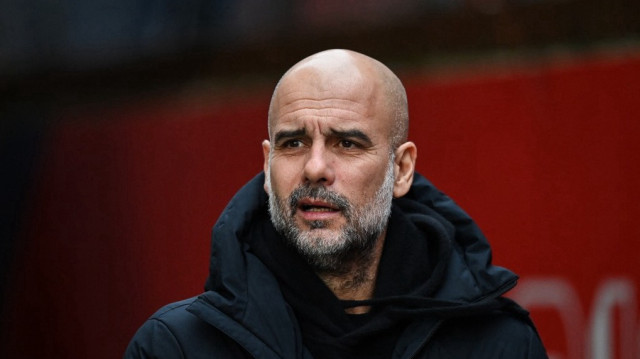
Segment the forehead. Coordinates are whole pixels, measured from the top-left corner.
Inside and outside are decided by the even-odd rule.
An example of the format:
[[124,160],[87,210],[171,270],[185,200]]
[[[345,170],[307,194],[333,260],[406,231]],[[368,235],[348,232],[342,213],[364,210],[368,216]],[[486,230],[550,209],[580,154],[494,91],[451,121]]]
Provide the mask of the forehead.
[[380,85],[375,79],[354,68],[339,69],[329,74],[320,72],[310,67],[303,67],[290,74],[282,80],[273,99],[270,122],[270,132],[281,128],[317,126],[346,127],[365,127],[374,132],[387,133],[391,126],[391,116],[382,95]]

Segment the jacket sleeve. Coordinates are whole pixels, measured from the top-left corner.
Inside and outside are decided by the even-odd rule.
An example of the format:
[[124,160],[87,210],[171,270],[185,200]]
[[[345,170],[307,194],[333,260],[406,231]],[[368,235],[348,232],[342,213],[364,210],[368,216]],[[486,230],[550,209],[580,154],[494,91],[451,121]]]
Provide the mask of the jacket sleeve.
[[530,338],[529,343],[529,352],[527,358],[530,359],[549,359],[543,344],[536,330],[533,328]]
[[178,341],[167,325],[157,319],[151,318],[142,325],[131,340],[124,355],[124,359],[132,359],[169,358],[185,358]]

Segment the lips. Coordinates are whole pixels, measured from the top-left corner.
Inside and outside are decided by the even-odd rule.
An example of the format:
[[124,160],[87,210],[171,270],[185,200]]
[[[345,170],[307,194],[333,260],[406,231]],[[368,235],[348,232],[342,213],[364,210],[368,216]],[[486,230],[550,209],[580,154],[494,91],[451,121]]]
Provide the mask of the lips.
[[332,204],[325,201],[311,200],[303,200],[298,203],[299,209],[305,212],[336,212],[341,210],[337,206]]
[[338,205],[322,200],[305,198],[299,201],[297,207],[297,213],[302,219],[309,222],[322,221],[328,221],[336,219],[341,214],[341,210]]
[[297,188],[292,192],[289,201],[292,216],[296,216],[301,220],[308,223],[322,221],[335,221],[342,217],[348,221],[350,217],[350,204],[346,197],[341,195],[322,186],[314,187],[304,185]]

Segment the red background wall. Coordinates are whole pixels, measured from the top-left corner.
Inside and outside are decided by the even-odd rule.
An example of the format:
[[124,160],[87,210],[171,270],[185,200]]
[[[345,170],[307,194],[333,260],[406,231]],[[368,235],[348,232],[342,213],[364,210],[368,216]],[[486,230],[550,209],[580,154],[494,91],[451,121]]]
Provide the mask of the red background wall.
[[[595,57],[579,60],[529,63],[500,69],[470,69],[435,75],[413,73],[403,74],[410,101],[412,139],[419,147],[418,170],[453,198],[477,220],[494,247],[494,262],[520,273],[522,290],[512,294],[529,307],[551,355],[557,358],[580,358],[606,347],[610,357],[625,358],[640,355],[637,305],[639,236],[640,184],[640,122],[640,54],[617,57]],[[266,114],[271,88],[261,88],[247,94],[88,106],[67,111],[51,132],[38,175],[12,281],[2,347],[11,357],[118,358],[138,326],[160,305],[200,293],[207,275],[210,227],[235,191],[262,168],[260,141],[266,137]],[[602,313],[611,314],[614,326],[604,328],[611,341],[588,335],[591,323]],[[612,292],[602,289],[613,280],[625,290]],[[606,293],[624,293],[607,302]],[[604,302],[605,312],[595,309]],[[591,350],[594,342],[603,344]]]

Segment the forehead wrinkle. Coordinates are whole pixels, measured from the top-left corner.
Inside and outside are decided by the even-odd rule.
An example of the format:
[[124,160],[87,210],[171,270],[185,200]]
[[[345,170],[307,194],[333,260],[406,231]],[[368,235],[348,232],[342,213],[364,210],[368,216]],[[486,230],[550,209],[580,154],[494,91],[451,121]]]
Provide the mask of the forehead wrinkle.
[[292,116],[301,111],[314,111],[308,116],[331,117],[342,118],[341,113],[347,115],[346,118],[358,117],[367,118],[371,118],[371,108],[357,101],[339,98],[324,99],[320,100],[312,98],[299,98],[283,104],[278,108],[276,120]]
[[303,111],[302,109],[288,113],[278,120],[274,128],[276,132],[288,130],[286,128],[295,129],[301,129],[310,130],[311,133],[317,128],[334,128],[352,127],[354,126],[349,124],[358,121],[350,115],[354,113],[357,117],[361,114],[352,111],[340,109],[330,109],[321,113],[315,113],[311,114],[307,113],[297,114]]

